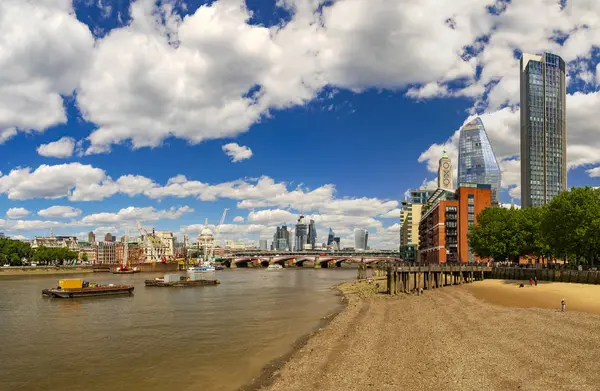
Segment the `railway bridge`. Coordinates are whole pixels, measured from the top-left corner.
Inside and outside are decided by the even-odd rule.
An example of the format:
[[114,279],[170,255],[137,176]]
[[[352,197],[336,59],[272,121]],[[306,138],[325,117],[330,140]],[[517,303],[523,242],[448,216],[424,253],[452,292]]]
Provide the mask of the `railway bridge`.
[[347,255],[329,256],[288,254],[290,255],[246,256],[241,256],[223,259],[221,262],[224,266],[231,268],[244,267],[267,267],[272,264],[279,264],[284,267],[306,267],[321,268],[342,267],[342,264],[358,264],[363,263],[369,265],[380,262],[402,262],[402,259],[395,257],[386,257]]

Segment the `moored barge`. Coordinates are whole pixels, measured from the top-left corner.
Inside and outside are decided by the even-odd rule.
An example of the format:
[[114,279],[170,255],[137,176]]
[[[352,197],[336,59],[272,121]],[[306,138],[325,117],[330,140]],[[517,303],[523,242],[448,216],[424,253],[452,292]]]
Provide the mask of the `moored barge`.
[[166,275],[161,278],[155,278],[152,280],[145,280],[145,286],[150,287],[186,287],[201,286],[216,285],[220,284],[220,281],[215,279],[202,279],[195,276],[190,277],[186,276],[172,275]]
[[131,295],[134,289],[134,285],[113,285],[115,284],[102,285],[79,280],[59,280],[59,286],[56,288],[51,288],[42,290],[42,295],[51,297],[62,298],[72,298],[97,296],[120,295],[126,294]]

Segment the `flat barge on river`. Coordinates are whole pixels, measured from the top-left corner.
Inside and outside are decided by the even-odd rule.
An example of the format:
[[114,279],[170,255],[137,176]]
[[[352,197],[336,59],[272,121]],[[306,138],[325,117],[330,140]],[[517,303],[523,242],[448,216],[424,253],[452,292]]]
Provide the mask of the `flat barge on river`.
[[220,281],[215,279],[202,279],[195,276],[189,277],[185,276],[173,275],[167,275],[161,278],[156,278],[152,280],[145,280],[145,286],[150,287],[188,287],[201,286],[216,285],[220,284]]
[[42,295],[51,297],[62,298],[72,298],[100,296],[132,294],[134,289],[134,285],[115,285],[111,284],[107,285],[102,285],[79,280],[60,280],[58,288],[51,288],[42,290]]

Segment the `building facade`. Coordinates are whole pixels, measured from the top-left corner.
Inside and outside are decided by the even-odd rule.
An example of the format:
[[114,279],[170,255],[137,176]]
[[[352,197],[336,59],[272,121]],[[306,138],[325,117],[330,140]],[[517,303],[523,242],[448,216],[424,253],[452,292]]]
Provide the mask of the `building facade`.
[[292,246],[292,236],[290,230],[289,232],[287,226],[284,225],[276,228],[276,231],[273,237],[272,250],[287,251],[291,251],[293,247]]
[[484,209],[492,206],[492,190],[490,185],[484,184],[459,184],[459,188],[455,191],[439,189],[433,194],[423,211],[419,226],[419,262],[423,264],[458,263],[465,263],[478,261],[469,248],[467,235],[472,225],[476,224],[476,216]]
[[364,229],[356,229],[354,230],[355,238],[355,249],[358,250],[366,250],[368,247],[368,231]]
[[501,175],[500,168],[481,119],[477,117],[462,127],[460,131],[459,142],[458,177],[458,183],[489,184],[492,190],[492,200],[493,204],[497,205],[499,200],[498,198],[501,185]]
[[554,197],[567,188],[566,124],[566,70],[565,63],[561,57],[550,53],[539,55],[523,53],[520,60],[520,122],[521,202],[523,207],[544,205],[551,201]]
[[311,219],[308,226],[308,231],[307,244],[310,245],[311,250],[316,248],[317,238],[317,233],[315,223],[315,221]]
[[449,189],[454,189],[453,176],[453,170],[452,163],[447,154],[446,151],[443,151],[443,155],[439,161],[438,176],[438,188]]
[[93,264],[96,264],[98,260],[98,251],[97,246],[95,242],[79,242],[79,248],[78,257],[80,260],[84,259],[84,254],[86,255],[87,261]]
[[94,232],[89,232],[88,235],[88,242],[91,243],[95,243],[96,241],[95,235]]
[[115,245],[115,253],[116,263],[121,264],[125,264],[129,263],[131,264],[142,263],[145,261],[144,256],[144,249],[139,243],[117,242]]
[[116,242],[109,242],[103,241],[105,242],[99,242],[97,247],[98,249],[98,253],[97,264],[113,264],[117,263],[116,256]]
[[39,247],[58,248],[67,248],[72,251],[79,252],[78,238],[74,236],[54,236],[51,229],[48,237],[36,237],[32,240],[31,247],[35,249]]
[[295,231],[295,238],[294,251],[302,251],[306,249],[306,245],[308,238],[308,228],[303,215],[301,215],[298,220]]
[[259,242],[259,249],[262,250],[267,250],[268,248],[268,244],[266,239],[260,239]]

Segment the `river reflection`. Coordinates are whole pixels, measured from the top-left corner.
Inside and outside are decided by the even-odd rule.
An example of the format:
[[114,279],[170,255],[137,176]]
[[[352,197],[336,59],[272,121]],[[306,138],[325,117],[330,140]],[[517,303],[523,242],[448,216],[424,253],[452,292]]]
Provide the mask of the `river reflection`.
[[274,272],[260,270],[244,269],[216,272],[222,285],[192,288],[145,288],[142,280],[156,277],[152,274],[114,275],[101,273],[76,276],[99,283],[127,283],[137,286],[133,296],[87,298],[66,300],[41,298],[41,289],[55,286],[60,276],[20,277],[4,277],[0,279],[0,390],[7,390],[188,390],[235,390],[259,374],[262,367],[271,360],[287,352],[298,338],[314,329],[322,318],[339,308],[340,300],[331,289],[333,285],[355,277],[355,271],[346,269],[291,269]]

